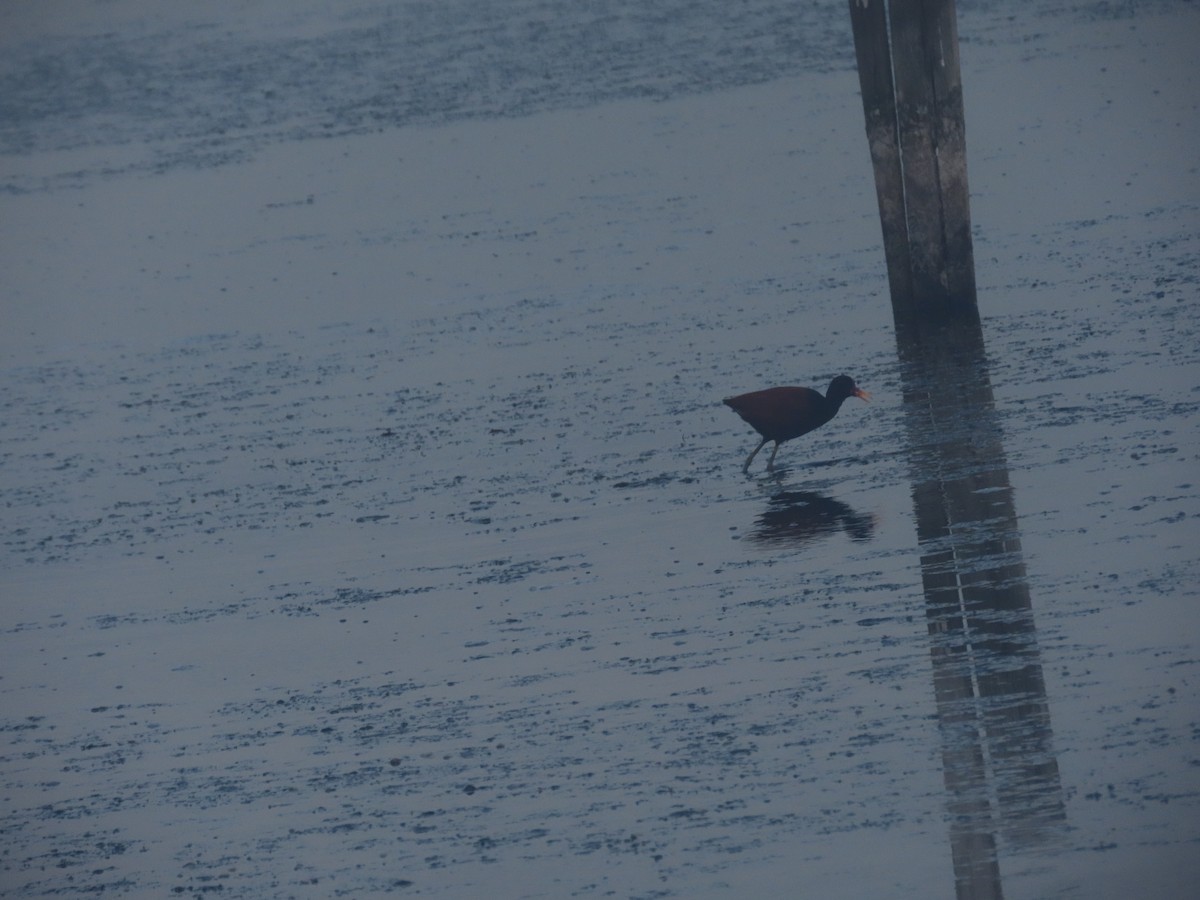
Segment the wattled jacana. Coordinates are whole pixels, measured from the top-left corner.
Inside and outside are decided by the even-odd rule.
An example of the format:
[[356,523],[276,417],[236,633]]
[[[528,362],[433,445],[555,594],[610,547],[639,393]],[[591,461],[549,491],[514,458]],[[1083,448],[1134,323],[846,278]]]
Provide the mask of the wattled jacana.
[[781,443],[807,433],[831,420],[837,413],[844,400],[852,396],[869,401],[870,395],[859,388],[849,376],[839,374],[831,383],[825,395],[813,389],[802,387],[777,387],[726,398],[723,402],[730,407],[762,436],[762,440],[748,457],[743,467],[745,473],[758,452],[771,440],[775,445],[767,465],[767,470],[772,470],[775,457]]

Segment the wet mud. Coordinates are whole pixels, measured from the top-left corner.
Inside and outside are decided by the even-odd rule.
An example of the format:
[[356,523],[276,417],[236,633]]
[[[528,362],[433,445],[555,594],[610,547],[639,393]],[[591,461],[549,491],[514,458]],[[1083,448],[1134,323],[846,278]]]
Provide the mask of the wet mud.
[[[892,325],[843,7],[755,4],[716,31],[717,7],[595,8],[539,29],[535,3],[474,21],[465,4],[364,6],[337,20],[302,9],[274,39],[260,20],[237,39],[116,4],[115,12],[175,42],[97,33],[90,19],[36,40],[30,23],[3,76],[28,101],[39,71],[61,59],[45,91],[66,98],[56,114],[7,118],[3,207],[8,333],[0,389],[0,884],[6,896],[989,897],[1186,897],[1196,882],[1200,769],[1196,727],[1200,197],[1194,161],[1196,76],[1174,65],[1194,12],[1185,4],[1146,4],[1139,18],[1042,5],[1026,33],[988,3],[960,7],[983,331],[942,346],[898,341]],[[822,385],[844,370],[874,396],[780,450],[774,474],[740,465],[757,438],[719,399],[772,384]],[[396,41],[428,54],[403,64],[443,79],[412,95],[425,111],[374,113]],[[259,104],[238,61],[346,111],[336,124]],[[159,102],[111,89],[112,133],[95,85],[124,57],[165,75]],[[532,40],[558,68],[510,72],[494,97],[481,88]],[[1093,75],[1075,86],[1069,115],[1052,89],[1084,61]],[[403,157],[412,181],[380,179],[378,162]],[[235,104],[187,72],[233,81]]]

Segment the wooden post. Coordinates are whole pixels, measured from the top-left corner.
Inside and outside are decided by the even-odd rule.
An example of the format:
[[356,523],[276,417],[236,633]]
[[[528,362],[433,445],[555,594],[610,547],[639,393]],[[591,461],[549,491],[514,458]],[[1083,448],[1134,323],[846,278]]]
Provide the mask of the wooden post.
[[897,321],[936,320],[975,308],[976,294],[971,234],[961,85],[954,0],[849,0],[866,124],[875,177],[894,314]]
[[891,56],[884,0],[850,0],[850,10],[869,148],[874,171],[877,197],[881,220],[890,292],[894,308],[912,312],[913,300],[909,240],[905,219],[904,192]]

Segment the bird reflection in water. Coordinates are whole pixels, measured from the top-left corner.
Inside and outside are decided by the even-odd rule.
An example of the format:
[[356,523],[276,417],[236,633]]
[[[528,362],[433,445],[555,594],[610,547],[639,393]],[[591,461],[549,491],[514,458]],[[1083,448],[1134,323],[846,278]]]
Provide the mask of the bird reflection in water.
[[756,543],[764,545],[801,547],[843,531],[855,542],[871,540],[876,523],[873,516],[860,513],[845,503],[814,492],[800,491],[784,491],[771,497],[767,510],[758,517],[749,538]]

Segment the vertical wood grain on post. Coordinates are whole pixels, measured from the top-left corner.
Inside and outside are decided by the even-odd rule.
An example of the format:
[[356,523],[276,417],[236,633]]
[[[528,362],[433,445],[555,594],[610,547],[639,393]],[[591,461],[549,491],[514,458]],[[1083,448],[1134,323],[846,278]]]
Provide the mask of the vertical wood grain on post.
[[905,199],[912,263],[914,289],[918,297],[940,297],[940,306],[975,301],[975,291],[966,164],[964,115],[954,0],[893,0],[890,6],[892,54],[899,134],[904,171]]
[[[898,319],[911,317],[934,318],[975,308],[976,294],[970,222],[962,93],[954,0],[890,0],[885,9],[884,0],[850,0],[850,8],[885,243],[894,311]],[[898,162],[887,151],[887,103],[883,97],[887,81],[892,82],[892,138],[898,148]],[[903,230],[908,260],[895,249],[902,239],[890,233],[893,228]],[[905,264],[906,276],[892,273],[893,264]],[[899,191],[895,191],[897,166],[900,172]],[[902,222],[895,212],[903,210]]]
[[850,0],[850,11],[869,147],[874,172],[877,200],[879,206],[891,297],[894,304],[908,308],[913,303],[910,253],[905,211],[903,172],[901,162],[891,55],[888,34],[885,0]]

